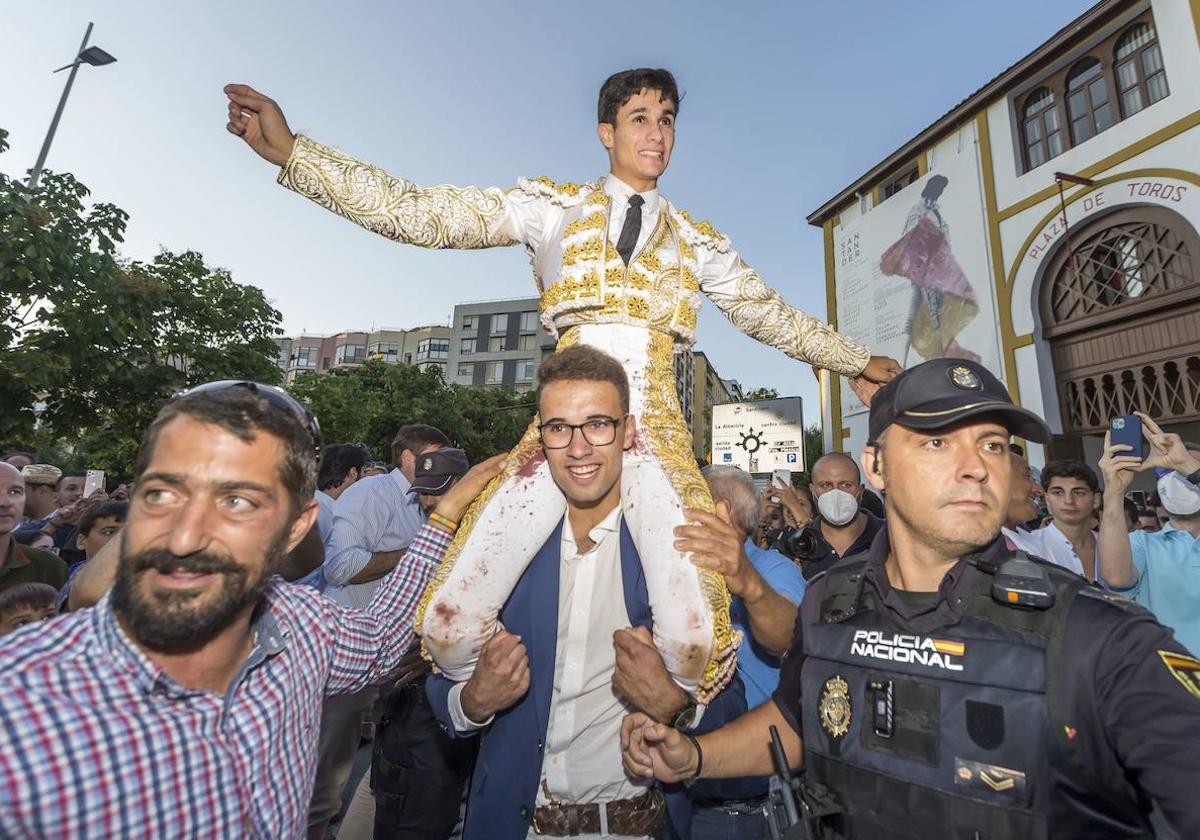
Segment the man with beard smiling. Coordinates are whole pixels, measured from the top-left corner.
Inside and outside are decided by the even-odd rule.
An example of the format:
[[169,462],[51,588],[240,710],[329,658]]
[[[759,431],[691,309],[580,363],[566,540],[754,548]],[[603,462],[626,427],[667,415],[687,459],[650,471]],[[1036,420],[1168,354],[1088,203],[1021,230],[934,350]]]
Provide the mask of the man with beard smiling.
[[[412,611],[454,528],[427,525],[412,542],[406,562],[389,575],[366,610],[345,610],[305,587],[287,585],[275,576],[284,555],[298,544],[314,522],[316,425],[307,410],[280,389],[243,382],[222,382],[185,392],[165,406],[147,432],[137,462],[137,477],[112,590],[94,609],[71,613],[0,647],[0,837],[301,837],[313,783],[322,697],[352,691],[384,678],[412,642]],[[437,512],[451,525],[500,466],[498,457],[480,466],[443,497]]]
[[1008,548],[999,532],[1011,502],[1011,434],[1044,444],[1051,434],[1039,417],[1014,405],[997,378],[973,361],[942,359],[909,369],[879,391],[870,408],[869,442],[860,459],[872,486],[886,491],[887,523],[867,553],[841,560],[808,587],[774,698],[711,734],[691,738],[634,713],[622,725],[624,761],[631,775],[675,782],[702,777],[734,777],[770,771],[769,726],[776,726],[792,766],[806,763],[807,804],[818,803],[831,816],[809,836],[890,840],[935,838],[1130,838],[1151,836],[1150,809],[1157,804],[1181,837],[1200,837],[1195,793],[1200,784],[1200,663],[1142,608],[1087,585],[1082,578],[1053,564],[1033,561]]

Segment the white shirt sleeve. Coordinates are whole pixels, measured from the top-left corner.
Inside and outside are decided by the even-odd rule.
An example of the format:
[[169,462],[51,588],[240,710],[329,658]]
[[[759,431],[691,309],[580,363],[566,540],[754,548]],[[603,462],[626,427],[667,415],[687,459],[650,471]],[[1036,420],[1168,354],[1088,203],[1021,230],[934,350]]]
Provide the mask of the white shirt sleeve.
[[468,718],[462,707],[461,696],[465,683],[460,682],[450,688],[447,698],[449,715],[456,731],[460,733],[467,733],[481,729],[489,725],[494,720],[494,715],[479,724]]

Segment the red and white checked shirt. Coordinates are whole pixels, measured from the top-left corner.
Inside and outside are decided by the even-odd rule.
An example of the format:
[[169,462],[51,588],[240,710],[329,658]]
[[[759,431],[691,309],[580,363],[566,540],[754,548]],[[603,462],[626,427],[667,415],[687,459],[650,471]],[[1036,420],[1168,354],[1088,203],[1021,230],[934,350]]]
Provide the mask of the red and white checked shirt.
[[387,577],[366,610],[346,610],[307,587],[273,581],[253,627],[254,647],[225,695],[185,689],[154,665],[119,627],[107,595],[96,607],[17,631],[0,642],[0,838],[303,838],[314,780],[322,702],[325,694],[351,692],[380,680],[395,667],[413,640],[413,612],[452,535],[427,524],[412,542],[403,562]]

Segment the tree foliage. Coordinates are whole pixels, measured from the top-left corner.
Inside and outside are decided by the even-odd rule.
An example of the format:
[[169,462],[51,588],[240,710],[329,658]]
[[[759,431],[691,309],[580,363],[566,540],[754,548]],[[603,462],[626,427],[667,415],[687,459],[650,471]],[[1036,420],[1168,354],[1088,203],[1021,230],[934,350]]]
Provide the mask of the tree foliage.
[[758,387],[744,393],[744,401],[775,399],[779,397],[779,393],[777,389],[770,387]]
[[[0,407],[0,438],[44,445],[65,441],[90,466],[124,474],[130,470],[142,433],[169,394],[181,388],[217,379],[240,378],[276,383],[281,375],[276,363],[280,316],[260,289],[235,282],[227,271],[208,267],[199,253],[164,251],[149,262],[122,260],[117,251],[129,216],[111,203],[87,203],[90,191],[69,174],[46,172],[35,191],[0,172]],[[6,133],[0,128],[0,154],[7,148]]]
[[359,366],[337,369],[325,374],[302,374],[290,388],[292,393],[306,402],[318,419],[325,443],[366,443],[375,459],[391,460],[390,444],[398,429],[408,423],[426,423],[440,428],[456,445],[464,449],[473,463],[496,453],[509,450],[517,443],[534,413],[533,395],[506,388],[472,388],[446,383],[437,368],[419,369],[413,366],[389,364],[370,359]]

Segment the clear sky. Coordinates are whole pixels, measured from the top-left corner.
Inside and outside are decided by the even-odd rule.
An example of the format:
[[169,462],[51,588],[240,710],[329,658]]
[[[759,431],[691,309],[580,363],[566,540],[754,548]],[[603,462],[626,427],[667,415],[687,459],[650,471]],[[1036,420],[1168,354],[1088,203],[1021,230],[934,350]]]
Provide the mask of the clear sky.
[[[455,302],[532,294],[534,284],[522,249],[467,253],[427,252],[369,234],[274,185],[275,171],[225,130],[225,82],[249,83],[279,101],[293,128],[420,183],[511,185],[522,174],[580,181],[604,174],[607,162],[595,135],[595,99],[600,82],[614,70],[646,65],[670,67],[684,91],[675,154],[659,188],[678,205],[715,224],[753,266],[795,306],[825,315],[821,232],[803,221],[806,215],[970,93],[1092,5],[1084,0],[763,2],[515,2],[416,2],[209,0],[203,2],[7,0],[0,11],[5,46],[0,55],[0,126],[9,130],[12,149],[0,158],[0,171],[19,176],[32,166],[66,78],[49,72],[72,60],[89,19],[97,23],[91,40],[119,58],[111,67],[82,67],[46,166],[75,173],[100,200],[111,201],[131,214],[124,255],[148,260],[161,248],[198,250],[241,282],[261,286],[282,313],[288,333],[446,323]],[[818,419],[816,382],[809,369],[739,334],[706,302],[697,342],[722,376],[804,397],[806,418]]]

